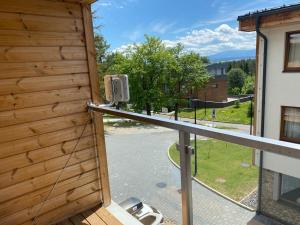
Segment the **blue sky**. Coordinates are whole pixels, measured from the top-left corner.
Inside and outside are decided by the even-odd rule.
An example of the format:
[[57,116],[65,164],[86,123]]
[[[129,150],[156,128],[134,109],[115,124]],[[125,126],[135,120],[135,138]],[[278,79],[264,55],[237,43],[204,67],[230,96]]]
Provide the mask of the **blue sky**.
[[286,4],[298,3],[296,1],[286,0],[253,0],[249,1],[241,0],[143,0],[100,0],[92,6],[96,14],[95,24],[102,24],[101,32],[111,46],[111,50],[120,50],[133,43],[143,42],[144,34],[154,35],[160,37],[168,46],[172,46],[179,42],[183,43],[187,50],[197,51],[202,55],[208,55],[221,54],[228,51],[246,51],[255,49],[255,33],[238,32],[237,29],[238,24],[236,20],[237,16],[259,9],[281,6],[281,5]]

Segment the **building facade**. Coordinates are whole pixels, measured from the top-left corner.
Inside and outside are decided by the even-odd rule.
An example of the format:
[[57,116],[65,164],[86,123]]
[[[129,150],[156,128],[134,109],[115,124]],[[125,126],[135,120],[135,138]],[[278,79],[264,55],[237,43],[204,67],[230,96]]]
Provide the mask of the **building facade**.
[[206,86],[195,92],[193,97],[200,100],[201,101],[223,102],[226,102],[228,97],[227,92],[228,92],[227,79],[225,75],[221,76],[218,76],[212,77]]
[[[300,31],[300,5],[298,4],[249,14],[239,17],[240,26],[240,30],[245,31],[257,31],[257,69],[255,93],[255,135],[292,142],[300,143]],[[258,211],[263,214],[272,217],[285,224],[300,225],[300,161],[296,159],[270,153],[262,152],[257,150],[255,160],[257,165],[260,165],[261,181],[259,185],[259,200]]]
[[227,80],[226,74],[228,66],[228,63],[222,62],[218,63],[214,63],[206,66],[208,72],[211,76],[211,77],[208,83],[207,83],[205,87],[191,91],[190,95],[189,96],[190,98],[197,99],[201,101],[216,102],[226,102],[228,97],[228,93]]

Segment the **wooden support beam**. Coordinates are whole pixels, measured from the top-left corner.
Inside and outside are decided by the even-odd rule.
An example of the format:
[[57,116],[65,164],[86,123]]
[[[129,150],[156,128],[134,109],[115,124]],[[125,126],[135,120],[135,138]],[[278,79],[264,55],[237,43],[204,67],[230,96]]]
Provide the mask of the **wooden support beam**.
[[[97,104],[100,104],[102,101],[100,97],[98,76],[97,72],[96,55],[92,20],[91,5],[87,5],[82,7],[83,16],[83,20],[85,35],[87,54],[89,73],[90,83],[91,89],[92,101]],[[99,170],[100,177],[101,181],[102,197],[103,205],[106,206],[110,205],[111,201],[110,184],[109,186],[108,170],[106,150],[105,144],[104,129],[102,114],[96,113],[98,114],[94,114],[94,121],[93,121],[95,129],[97,150],[98,150]]]

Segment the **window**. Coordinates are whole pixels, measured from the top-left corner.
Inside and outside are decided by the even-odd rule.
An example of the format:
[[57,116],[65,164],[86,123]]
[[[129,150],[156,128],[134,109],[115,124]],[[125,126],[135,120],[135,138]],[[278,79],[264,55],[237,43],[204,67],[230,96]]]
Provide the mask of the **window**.
[[286,141],[298,143],[300,143],[300,108],[294,107],[282,107],[281,124],[281,130],[280,139]]
[[[283,106],[281,114],[281,130],[280,139],[286,141],[300,143],[300,108],[296,107],[289,107]],[[280,179],[279,190],[281,190],[276,193],[277,197],[279,194],[279,199],[297,206],[300,206],[300,179],[292,176],[282,174],[279,175]]]
[[288,32],[286,35],[286,44],[285,57],[285,61],[284,70],[288,72],[291,71],[299,71],[300,73],[300,31],[295,31],[297,32]]
[[292,204],[298,206],[300,206],[300,179],[298,178],[286,175],[281,175],[281,184],[280,199],[284,201]]

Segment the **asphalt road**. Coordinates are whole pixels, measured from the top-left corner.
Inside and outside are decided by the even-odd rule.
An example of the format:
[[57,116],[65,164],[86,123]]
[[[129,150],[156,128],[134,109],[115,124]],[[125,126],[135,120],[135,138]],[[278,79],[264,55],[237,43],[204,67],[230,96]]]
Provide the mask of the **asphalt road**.
[[[153,206],[160,210],[166,218],[174,222],[174,224],[181,224],[181,206],[180,183],[180,175],[179,171],[169,160],[167,156],[167,148],[178,139],[178,134],[174,131],[153,127],[149,127],[136,130],[124,129],[120,132],[116,129],[106,132],[106,142],[109,165],[110,180],[113,200],[118,203],[130,197],[136,197]],[[226,200],[193,181],[194,225],[245,225],[255,214],[246,210]]]

